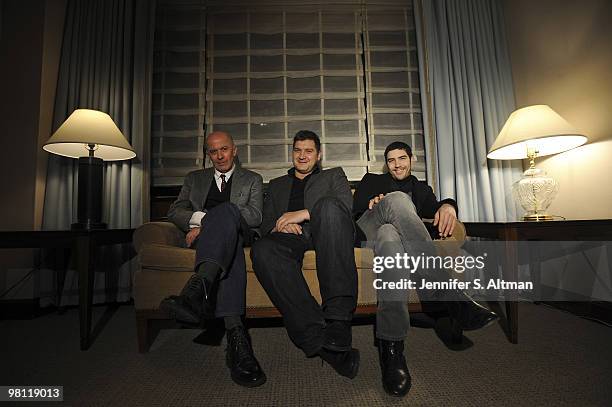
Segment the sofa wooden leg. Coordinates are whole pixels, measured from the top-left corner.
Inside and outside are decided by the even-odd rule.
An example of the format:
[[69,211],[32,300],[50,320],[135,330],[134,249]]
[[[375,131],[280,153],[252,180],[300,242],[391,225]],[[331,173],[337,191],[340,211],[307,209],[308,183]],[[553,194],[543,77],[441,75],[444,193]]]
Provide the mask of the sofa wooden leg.
[[152,340],[150,337],[150,324],[149,319],[143,316],[137,316],[136,319],[137,331],[138,345],[138,349],[139,353],[147,353],[152,342]]

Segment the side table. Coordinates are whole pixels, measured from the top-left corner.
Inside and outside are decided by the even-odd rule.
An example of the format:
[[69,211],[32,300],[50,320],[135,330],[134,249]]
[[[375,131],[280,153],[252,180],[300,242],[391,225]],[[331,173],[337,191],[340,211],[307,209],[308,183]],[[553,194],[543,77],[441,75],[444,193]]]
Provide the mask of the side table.
[[[612,219],[600,219],[598,220],[566,220],[539,222],[465,222],[467,237],[477,237],[501,240],[508,242],[525,240],[558,241],[603,241],[612,240]],[[502,266],[504,276],[511,281],[517,281],[518,275],[518,255],[516,251],[516,245],[506,244],[505,249],[506,253]],[[508,325],[508,339],[514,344],[518,343],[518,300],[506,301],[506,318]]]
[[131,242],[134,229],[102,229],[98,230],[41,231],[0,231],[0,248],[71,248],[77,259],[77,270],[79,278],[79,303],[80,325],[80,350],[87,350],[90,346],[94,273],[95,255],[96,249],[100,246]]

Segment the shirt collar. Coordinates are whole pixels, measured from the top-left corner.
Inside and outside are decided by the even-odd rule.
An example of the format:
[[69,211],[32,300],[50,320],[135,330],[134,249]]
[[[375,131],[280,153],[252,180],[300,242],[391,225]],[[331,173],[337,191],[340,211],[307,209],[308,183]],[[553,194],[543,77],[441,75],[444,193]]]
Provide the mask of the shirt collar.
[[234,163],[231,169],[228,171],[224,173],[223,173],[220,172],[215,168],[214,176],[215,180],[219,180],[221,175],[222,174],[224,174],[226,182],[229,180],[236,168],[236,164]]

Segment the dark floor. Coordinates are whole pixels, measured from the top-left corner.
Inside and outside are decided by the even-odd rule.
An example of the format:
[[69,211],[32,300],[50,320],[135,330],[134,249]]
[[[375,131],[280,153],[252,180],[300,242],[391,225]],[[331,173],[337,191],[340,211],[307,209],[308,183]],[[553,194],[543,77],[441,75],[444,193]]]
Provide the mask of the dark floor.
[[[354,327],[354,345],[361,350],[361,367],[358,377],[352,381],[338,376],[318,359],[307,359],[292,345],[282,327],[260,327],[251,329],[256,354],[268,377],[267,383],[260,388],[246,389],[233,384],[224,363],[223,347],[202,346],[191,341],[200,331],[184,329],[163,330],[147,355],[137,353],[134,308],[128,305],[118,307],[89,351],[79,352],[78,327],[78,309],[71,309],[62,315],[52,313],[32,320],[0,321],[0,346],[1,352],[0,385],[64,385],[65,405],[82,406],[118,406],[315,405],[425,405],[430,406],[497,405],[609,406],[612,402],[612,328],[542,305],[520,304],[519,345],[510,344],[498,325],[466,335],[473,345],[462,351],[449,350],[437,337],[432,329],[413,328],[406,343],[408,362],[413,379],[413,388],[404,399],[389,398],[382,390],[376,350],[372,345],[372,327],[366,324]],[[104,307],[94,307],[95,320],[102,316]]]

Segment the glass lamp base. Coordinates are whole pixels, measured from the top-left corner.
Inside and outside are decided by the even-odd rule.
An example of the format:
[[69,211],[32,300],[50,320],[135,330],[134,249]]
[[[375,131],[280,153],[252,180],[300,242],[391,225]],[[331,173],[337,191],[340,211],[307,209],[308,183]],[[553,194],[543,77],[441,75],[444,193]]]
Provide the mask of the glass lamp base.
[[522,221],[549,221],[554,219],[545,212],[558,192],[558,185],[554,179],[546,174],[544,171],[536,168],[529,168],[524,173],[522,178],[513,184],[513,193],[516,200],[526,212],[522,217]]
[[522,217],[523,222],[524,221],[550,221],[554,220],[553,216],[546,214],[537,213],[535,214],[527,214]]

